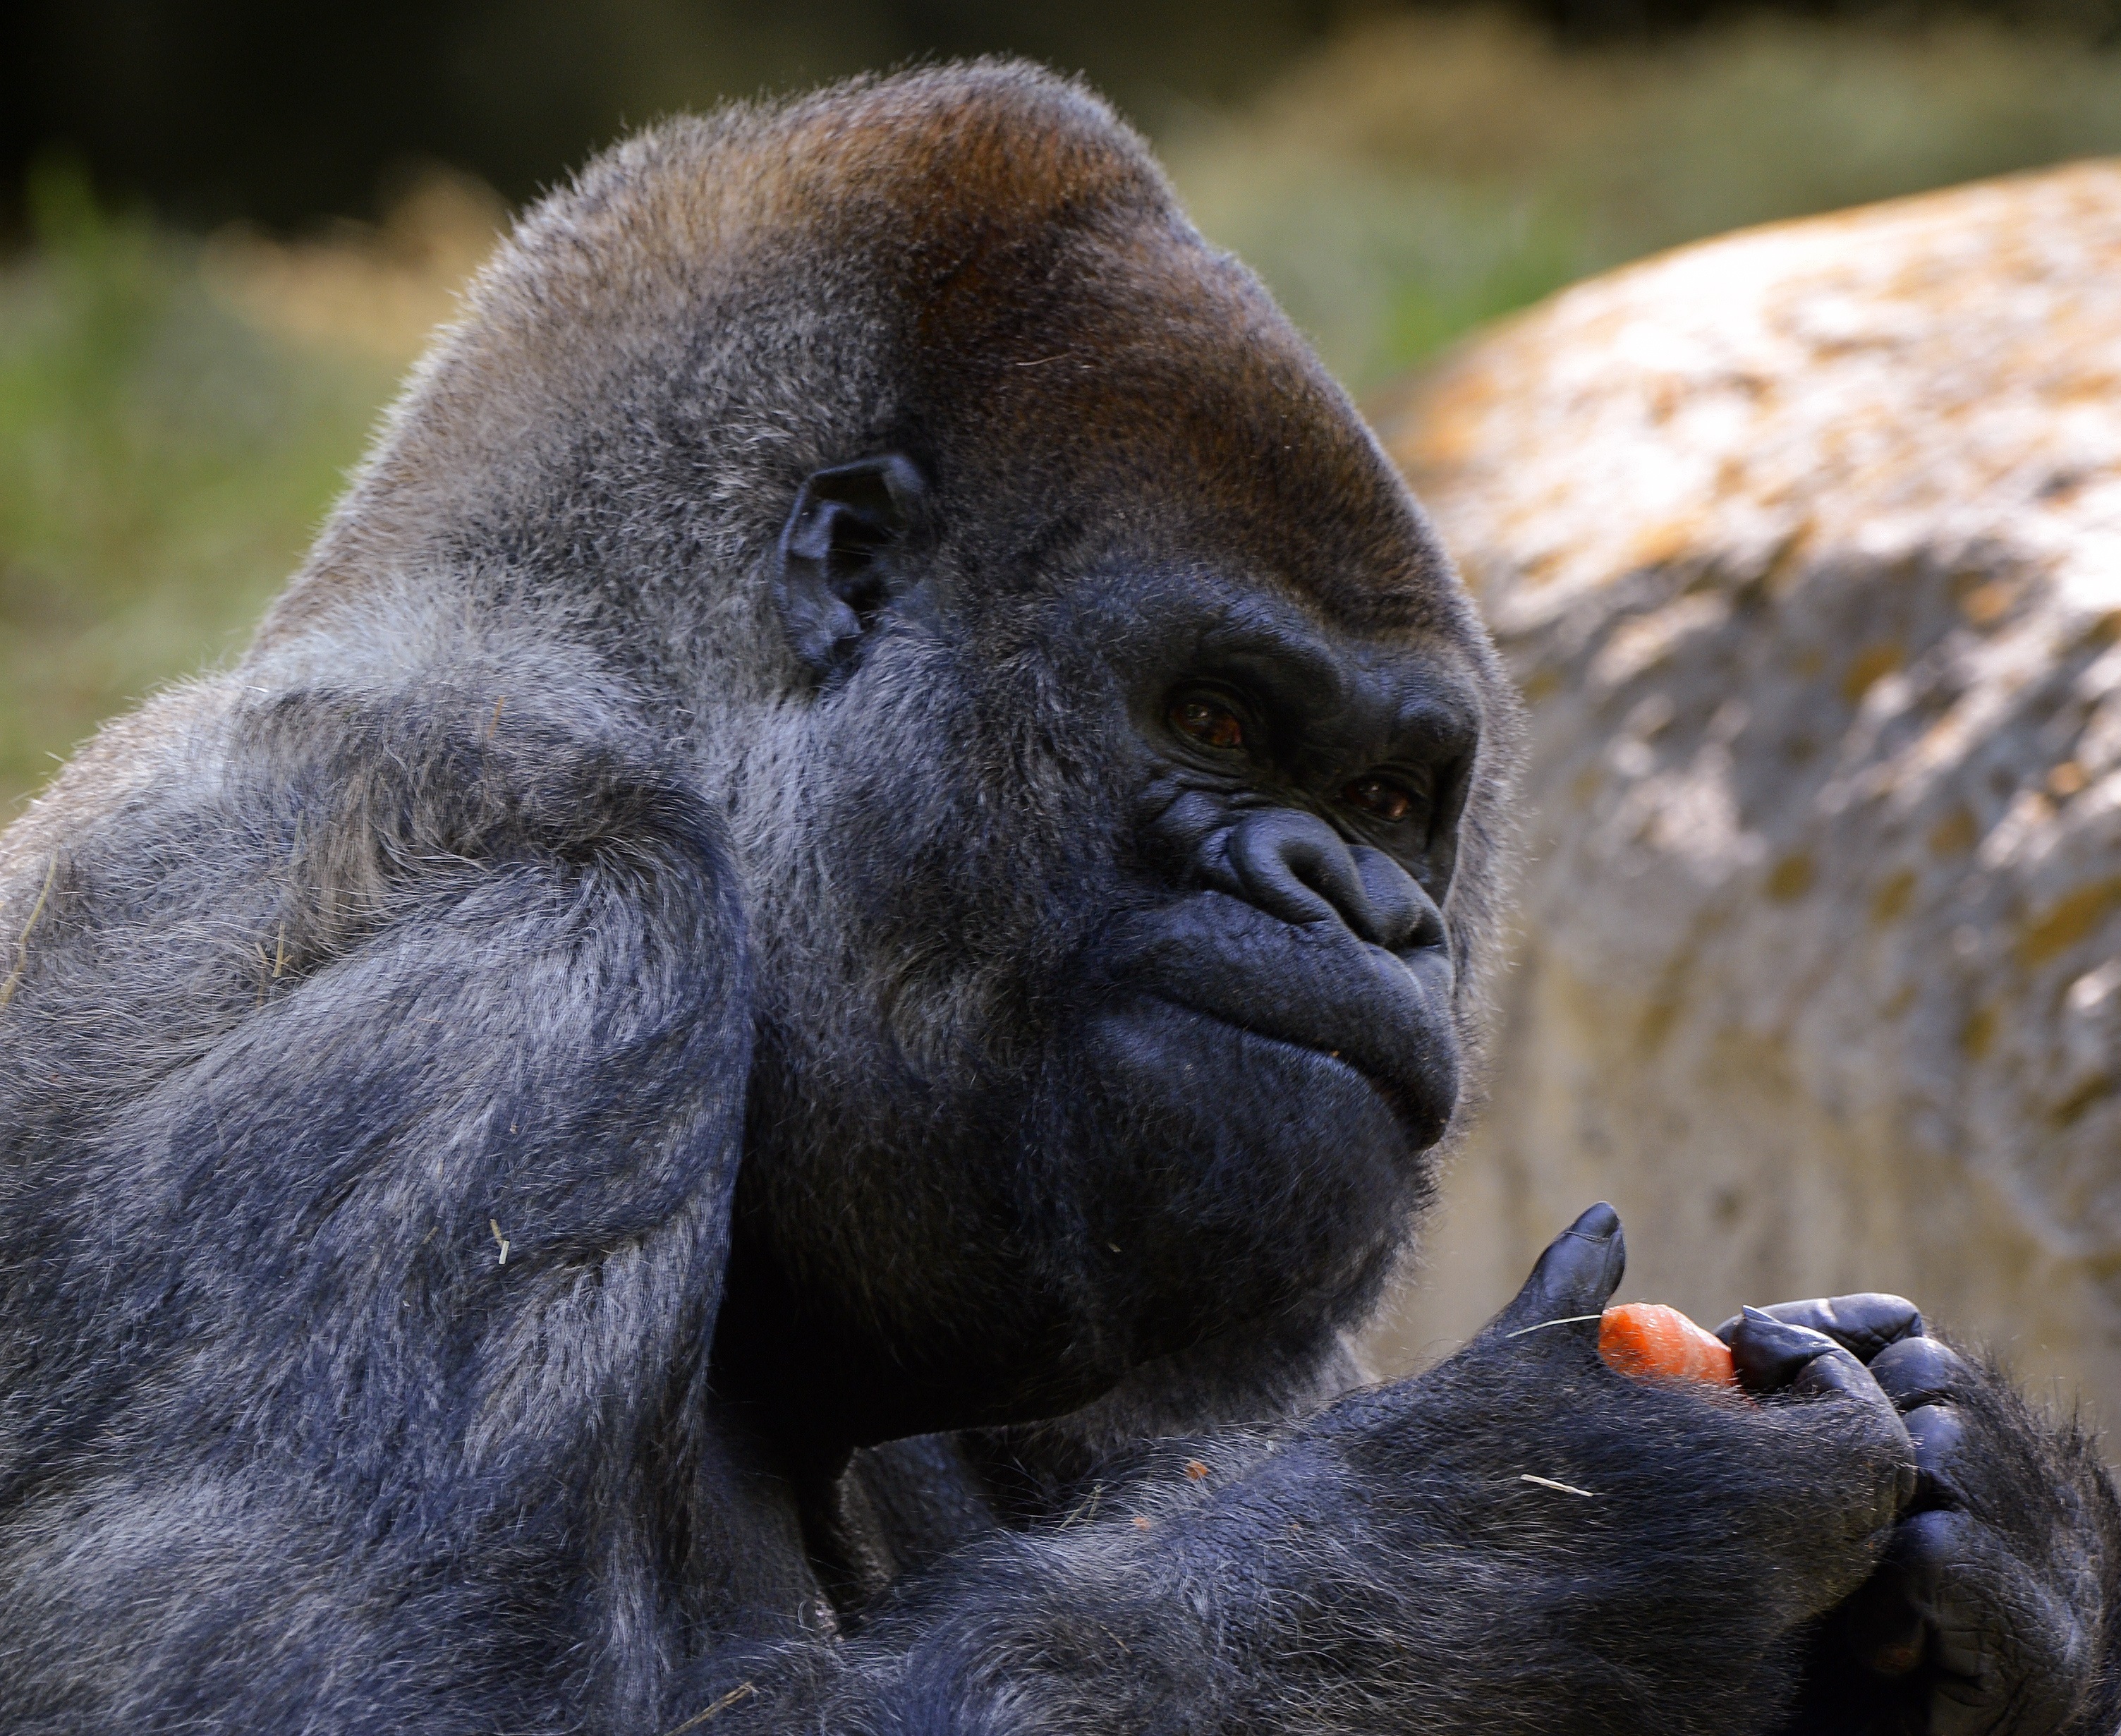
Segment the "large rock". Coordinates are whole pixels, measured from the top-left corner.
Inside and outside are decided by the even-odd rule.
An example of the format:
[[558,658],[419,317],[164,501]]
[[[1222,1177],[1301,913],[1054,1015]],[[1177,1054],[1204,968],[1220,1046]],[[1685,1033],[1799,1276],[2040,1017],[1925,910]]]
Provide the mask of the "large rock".
[[2010,1349],[2030,1373],[2068,1376],[2121,1421],[2121,164],[2093,163],[1725,237],[1578,286],[1475,344],[1384,407],[1383,432],[1480,595],[1531,703],[1531,859],[1493,1108],[1454,1174],[1427,1273],[1386,1347],[1405,1361],[1454,1342],[1508,1295],[1545,1239],[1594,1197],[1616,1202],[1630,1232],[1629,1294],[1670,1300],[1712,1322],[1747,1302],[1860,1287],[1895,1289]]

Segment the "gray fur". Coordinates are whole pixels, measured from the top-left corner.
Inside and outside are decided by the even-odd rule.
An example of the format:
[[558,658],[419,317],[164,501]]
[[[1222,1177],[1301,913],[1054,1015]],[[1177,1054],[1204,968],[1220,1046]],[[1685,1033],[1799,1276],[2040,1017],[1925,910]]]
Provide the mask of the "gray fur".
[[[1228,824],[1161,891],[1141,842],[1203,789],[1127,711],[1131,657],[1168,620],[1242,618],[1329,648],[1349,693],[1381,670],[1450,711],[1473,754],[1429,975],[1451,986],[1412,1070],[1478,1057],[1517,732],[1516,707],[1469,600],[1376,443],[1252,278],[1194,234],[1141,144],[1083,90],[1019,65],[936,68],[659,128],[619,147],[526,217],[409,384],[361,474],[239,665],[162,695],[86,747],[0,844],[0,1722],[11,1732],[795,1729],[1766,1730],[1791,1715],[1817,1626],[1888,1548],[1902,1432],[1886,1406],[1711,1401],[1611,1375],[1579,1332],[1487,1337],[1423,1382],[1359,1391],[1345,1351],[1431,1191],[1435,1155],[1332,1049],[1182,1027],[1211,1077],[1129,1082],[1114,947],[1183,903],[1244,925],[1302,971],[1378,962],[1336,921],[1299,932],[1218,891]],[[814,471],[901,450],[927,474],[918,579],[842,676],[799,657],[774,601],[783,523]],[[1985,1464],[2056,1494],[2022,1570],[2072,1612],[2067,1729],[2110,1728],[2114,1503],[2083,1443],[1997,1402]],[[1616,1227],[1575,1276],[1536,1277],[1518,1310],[1597,1304],[1620,1276]],[[1534,1471],[1597,1487],[1587,1508],[1531,1490]]]

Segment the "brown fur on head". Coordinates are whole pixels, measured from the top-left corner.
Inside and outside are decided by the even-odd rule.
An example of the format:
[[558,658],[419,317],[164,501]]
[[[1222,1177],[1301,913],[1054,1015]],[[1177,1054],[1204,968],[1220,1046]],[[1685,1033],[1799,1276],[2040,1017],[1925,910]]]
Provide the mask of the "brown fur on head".
[[540,543],[597,530],[596,470],[639,486],[626,462],[657,457],[682,469],[684,498],[666,503],[659,560],[629,573],[607,562],[571,575],[580,589],[643,592],[670,631],[723,614],[781,527],[774,514],[744,515],[758,486],[913,425],[953,462],[936,486],[994,492],[1007,465],[1034,451],[1048,468],[1039,494],[1015,505],[1031,536],[1065,500],[1139,487],[1149,477],[1202,522],[1238,523],[1275,576],[1354,622],[1458,628],[1457,598],[1432,551],[1387,509],[1380,535],[1351,534],[1345,548],[1280,547],[1289,529],[1358,520],[1331,503],[1411,511],[1366,430],[1252,276],[1194,232],[1144,147],[1084,90],[1020,63],[984,63],[853,82],[785,105],[673,121],[619,146],[529,215],[468,293],[463,315],[421,366],[361,478],[268,623],[261,645],[280,644],[333,609],[334,598],[417,571],[423,584],[503,548],[534,567]]

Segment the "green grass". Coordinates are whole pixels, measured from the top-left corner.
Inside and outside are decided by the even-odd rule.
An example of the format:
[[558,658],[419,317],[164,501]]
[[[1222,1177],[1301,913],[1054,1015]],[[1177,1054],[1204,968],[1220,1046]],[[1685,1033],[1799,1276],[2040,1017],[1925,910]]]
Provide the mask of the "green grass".
[[53,171],[35,188],[35,250],[0,274],[0,823],[94,726],[168,680],[229,653],[291,569],[360,449],[395,367],[279,342],[255,329],[209,293],[195,241],[96,210],[75,177]]
[[[1183,194],[1208,234],[1251,260],[1352,386],[1370,388],[1467,331],[1586,273],[1705,234],[2121,147],[2121,55],[1967,26],[1907,35],[1874,28],[1760,22],[1662,49],[1565,54],[1491,15],[1377,21],[1328,46],[1241,111],[1194,115],[1158,139]],[[445,192],[437,227],[348,236],[305,254],[259,296],[234,296],[201,241],[96,208],[76,178],[51,171],[35,187],[36,245],[0,272],[0,822],[96,723],[167,680],[231,652],[301,554],[410,352],[428,291],[459,274],[483,232],[476,198]]]

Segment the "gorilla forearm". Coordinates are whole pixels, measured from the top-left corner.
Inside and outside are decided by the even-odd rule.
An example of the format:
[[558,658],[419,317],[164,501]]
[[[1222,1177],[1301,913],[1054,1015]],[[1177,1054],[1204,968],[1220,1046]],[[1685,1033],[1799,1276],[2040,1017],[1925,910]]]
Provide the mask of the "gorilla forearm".
[[[15,1731],[170,1727],[451,1729],[576,1696],[539,1629],[597,1631],[649,1583],[663,1513],[683,1506],[683,1472],[649,1450],[698,1377],[725,1234],[748,1038],[740,935],[715,826],[646,766],[506,720],[491,734],[492,700],[438,708],[334,705],[333,731],[295,730],[309,755],[272,780],[285,805],[236,800],[261,758],[287,750],[286,712],[237,721],[196,755],[206,786],[159,789],[115,843],[83,826],[53,870],[58,913],[9,1009],[9,1208],[1,1211],[0,1720]],[[91,1141],[68,1144],[47,1132],[78,1106],[39,1089],[98,1045],[101,1078],[123,1095]],[[68,988],[88,968],[165,1018],[115,1029],[75,1019]],[[223,912],[193,951],[156,899]],[[316,908],[318,862],[360,893]]]

